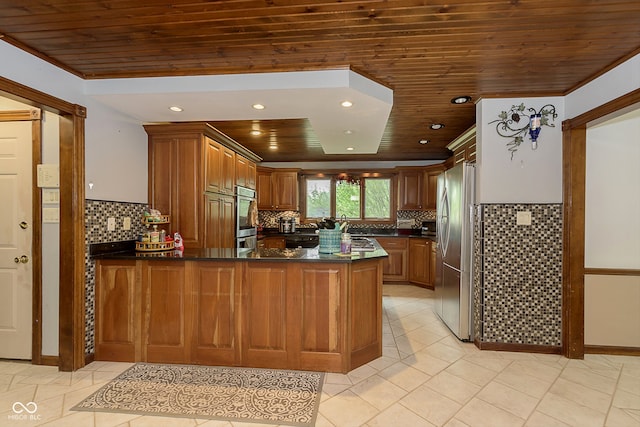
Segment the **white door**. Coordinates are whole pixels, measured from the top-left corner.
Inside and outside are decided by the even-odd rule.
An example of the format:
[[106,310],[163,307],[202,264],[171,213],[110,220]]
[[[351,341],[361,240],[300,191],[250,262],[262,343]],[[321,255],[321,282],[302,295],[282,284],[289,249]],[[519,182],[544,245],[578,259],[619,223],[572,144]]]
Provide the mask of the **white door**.
[[18,121],[16,122],[0,122],[0,199],[1,203],[0,218],[0,358],[23,359],[31,359],[32,335],[32,255],[31,251],[32,229],[32,121]]

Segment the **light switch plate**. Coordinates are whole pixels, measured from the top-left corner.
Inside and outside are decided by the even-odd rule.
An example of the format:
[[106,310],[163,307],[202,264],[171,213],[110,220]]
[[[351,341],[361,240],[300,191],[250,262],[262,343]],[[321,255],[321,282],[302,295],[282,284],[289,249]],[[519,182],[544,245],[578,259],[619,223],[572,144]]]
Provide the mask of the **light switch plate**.
[[115,218],[113,217],[109,217],[107,223],[107,231],[115,231]]
[[519,225],[531,225],[531,212],[529,211],[519,211],[518,213],[517,211],[516,224]]
[[124,217],[123,222],[123,230],[130,230],[131,228],[131,218],[129,217]]

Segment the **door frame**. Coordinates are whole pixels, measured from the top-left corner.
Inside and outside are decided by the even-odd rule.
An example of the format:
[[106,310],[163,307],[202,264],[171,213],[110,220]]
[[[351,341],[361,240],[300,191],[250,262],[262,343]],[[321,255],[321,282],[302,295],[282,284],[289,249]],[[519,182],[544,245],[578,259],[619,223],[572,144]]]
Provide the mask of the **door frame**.
[[[34,264],[34,274],[39,276],[34,282],[39,284],[38,295],[34,292],[33,311],[32,364],[57,364],[61,371],[73,371],[85,366],[85,220],[84,215],[85,195],[84,182],[85,170],[84,153],[86,108],[60,99],[0,76],[0,95],[60,115],[60,121],[60,238],[59,307],[59,354],[57,358],[43,357],[41,353],[41,309],[42,305],[41,282],[41,260],[38,254],[38,269]],[[40,193],[34,185],[34,208],[39,210],[33,216],[40,218]],[[33,247],[41,248],[41,229],[39,234],[34,233]],[[33,169],[35,174],[36,169],[34,161]]]
[[562,352],[566,358],[584,359],[584,282],[585,270],[584,265],[585,243],[585,200],[587,124],[640,102],[640,88],[575,117],[562,121],[563,137],[563,215],[564,231],[563,235],[562,302]]

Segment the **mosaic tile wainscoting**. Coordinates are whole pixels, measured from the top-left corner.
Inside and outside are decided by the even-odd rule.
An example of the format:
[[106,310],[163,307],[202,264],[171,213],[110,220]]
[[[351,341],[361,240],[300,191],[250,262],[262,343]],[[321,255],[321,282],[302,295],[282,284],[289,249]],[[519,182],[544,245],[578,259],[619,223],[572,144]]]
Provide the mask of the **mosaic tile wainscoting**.
[[[562,284],[562,204],[483,204],[476,207],[474,258],[474,288],[475,312],[474,327],[475,339],[481,343],[493,343],[560,347],[562,342],[561,332]],[[516,225],[517,212],[527,211],[531,213],[531,225]]]
[[[94,352],[95,298],[95,263],[89,255],[89,245],[97,243],[117,242],[121,241],[134,240],[145,228],[141,221],[144,212],[149,206],[145,203],[135,203],[93,200],[85,200],[85,326],[85,354],[90,354]],[[107,231],[107,220],[111,217],[115,218],[116,231]],[[131,220],[131,230],[123,230],[123,219],[128,216]]]

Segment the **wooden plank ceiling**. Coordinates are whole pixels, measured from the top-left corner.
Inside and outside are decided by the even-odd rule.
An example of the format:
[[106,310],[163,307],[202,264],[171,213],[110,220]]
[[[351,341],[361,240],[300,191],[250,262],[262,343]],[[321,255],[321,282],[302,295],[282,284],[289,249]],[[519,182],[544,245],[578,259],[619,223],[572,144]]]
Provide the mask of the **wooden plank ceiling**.
[[[87,79],[313,70],[349,67],[394,89],[394,104],[377,156],[339,156],[339,160],[394,160],[443,159],[449,154],[444,147],[475,122],[475,104],[454,105],[449,100],[460,95],[470,95],[475,102],[481,97],[542,96],[563,95],[595,77],[599,73],[640,51],[640,0],[493,0],[481,1],[453,0],[446,4],[423,0],[332,1],[252,0],[207,1],[197,0],[0,0],[0,34],[2,39]],[[306,160],[334,160],[338,157],[324,155],[306,120],[279,120],[261,124],[283,140],[277,153],[269,152],[267,143],[257,138],[246,140],[250,122],[217,122],[211,117],[215,126],[269,161]],[[433,123],[444,123],[445,128],[434,132],[428,126]],[[427,145],[417,143],[421,139],[431,140]]]

